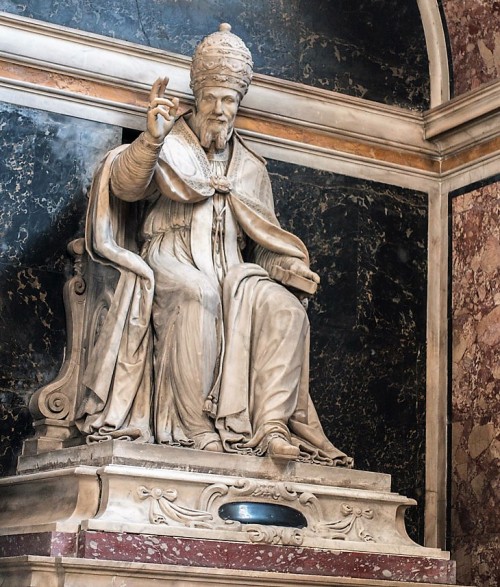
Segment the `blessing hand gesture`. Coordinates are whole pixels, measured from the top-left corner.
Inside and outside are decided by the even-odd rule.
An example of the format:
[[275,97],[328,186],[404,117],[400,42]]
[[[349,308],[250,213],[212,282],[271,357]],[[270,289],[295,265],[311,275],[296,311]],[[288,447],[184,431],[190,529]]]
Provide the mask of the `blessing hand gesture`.
[[165,90],[168,84],[169,78],[165,77],[156,79],[152,87],[149,98],[149,105],[147,111],[147,128],[146,132],[154,142],[162,142],[173,127],[179,104],[179,99],[175,98],[169,99],[165,97]]

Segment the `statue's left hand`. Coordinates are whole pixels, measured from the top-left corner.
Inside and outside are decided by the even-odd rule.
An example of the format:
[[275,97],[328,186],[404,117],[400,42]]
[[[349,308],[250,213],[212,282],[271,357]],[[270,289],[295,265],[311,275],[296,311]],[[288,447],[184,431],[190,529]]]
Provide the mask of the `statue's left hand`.
[[169,79],[168,77],[156,79],[152,87],[149,98],[149,105],[147,111],[147,127],[146,134],[152,142],[162,142],[173,127],[179,104],[179,98],[169,99],[165,97],[165,92]]
[[312,271],[304,262],[299,259],[294,259],[290,264],[288,268],[291,272],[295,274],[310,280],[317,284],[321,283],[319,275]]

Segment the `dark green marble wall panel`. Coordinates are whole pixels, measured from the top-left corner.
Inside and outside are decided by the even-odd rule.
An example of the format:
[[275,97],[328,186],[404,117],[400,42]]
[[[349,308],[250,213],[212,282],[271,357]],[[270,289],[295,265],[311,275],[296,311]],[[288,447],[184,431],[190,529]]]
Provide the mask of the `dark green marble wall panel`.
[[311,324],[311,393],[328,436],[340,448],[355,458],[356,468],[391,473],[395,490],[418,500],[420,506],[407,514],[412,536],[421,542],[423,538],[423,508],[425,484],[425,365],[426,343],[427,211],[426,194],[277,162],[269,162],[278,213],[283,225],[303,238],[310,250],[312,267],[321,275],[321,286],[309,309]]
[[86,200],[85,193],[90,181],[92,171],[103,154],[120,140],[121,130],[110,126],[21,107],[0,103],[0,232],[0,305],[1,311],[0,334],[0,474],[11,471],[23,437],[31,431],[31,424],[26,405],[33,391],[56,376],[61,362],[66,338],[62,290],[70,266],[66,252],[66,244],[82,231]]
[[257,72],[376,101],[419,109],[427,108],[429,103],[428,62],[423,29],[416,0],[270,0],[109,0],[105,2],[98,0],[0,0],[0,10],[190,56],[201,38],[217,29],[219,23],[226,21],[233,25],[233,31],[245,40],[252,52]]

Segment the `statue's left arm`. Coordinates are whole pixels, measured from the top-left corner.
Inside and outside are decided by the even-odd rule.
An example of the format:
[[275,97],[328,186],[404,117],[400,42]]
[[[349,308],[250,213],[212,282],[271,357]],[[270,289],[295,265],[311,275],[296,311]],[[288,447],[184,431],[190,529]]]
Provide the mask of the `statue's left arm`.
[[[281,274],[285,271],[310,281],[314,284],[319,284],[320,277],[309,268],[309,255],[303,242],[297,237],[281,228],[274,210],[274,202],[271,183],[264,161],[252,152],[248,155],[249,151],[248,147],[244,146],[244,153],[251,158],[253,165],[245,166],[253,172],[248,177],[242,174],[242,181],[245,186],[244,192],[248,196],[240,198],[257,214],[260,220],[255,220],[249,224],[245,224],[243,215],[239,215],[240,224],[251,241],[249,248],[249,259],[264,268],[269,274],[271,278],[281,281]],[[252,234],[250,229],[261,227]],[[257,166],[260,172],[256,177],[255,170]],[[238,137],[240,144],[242,140]]]

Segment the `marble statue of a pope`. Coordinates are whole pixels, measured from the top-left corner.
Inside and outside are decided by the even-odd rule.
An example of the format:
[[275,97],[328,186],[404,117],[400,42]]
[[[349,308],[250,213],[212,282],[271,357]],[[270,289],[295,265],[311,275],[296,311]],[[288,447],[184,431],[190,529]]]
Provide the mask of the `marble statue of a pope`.
[[196,47],[191,70],[191,85],[195,99],[194,111],[178,117],[178,100],[165,97],[167,79],[159,79],[152,87],[146,129],[135,141],[110,152],[95,177],[91,191],[86,230],[86,248],[94,260],[117,268],[121,275],[84,375],[86,394],[78,413],[78,425],[90,443],[113,438],[197,448],[201,450],[294,459],[329,465],[350,465],[350,460],[330,443],[323,431],[308,391],[309,322],[303,305],[294,293],[282,284],[283,276],[292,276],[304,291],[313,291],[320,278],[309,268],[308,252],[300,239],[282,229],[276,219],[270,182],[264,161],[247,147],[233,128],[239,105],[250,84],[253,66],[250,51],[226,24],[205,39]]

